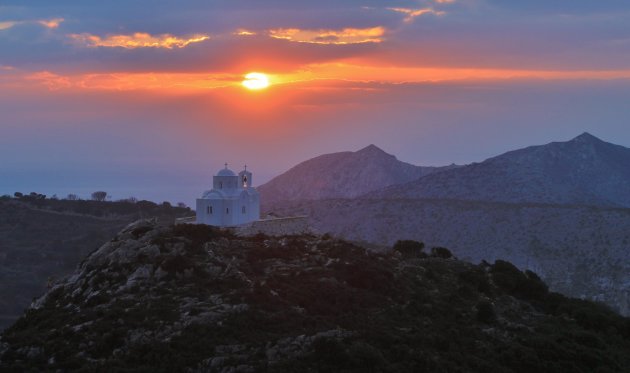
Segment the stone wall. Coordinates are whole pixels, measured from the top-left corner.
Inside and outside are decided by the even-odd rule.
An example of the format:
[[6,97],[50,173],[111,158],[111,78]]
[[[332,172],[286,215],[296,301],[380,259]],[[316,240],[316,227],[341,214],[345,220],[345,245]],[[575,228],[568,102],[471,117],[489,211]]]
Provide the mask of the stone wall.
[[295,216],[297,217],[273,218],[260,220],[241,226],[233,228],[237,235],[242,236],[254,235],[260,233],[272,236],[276,236],[300,234],[310,232],[308,222],[307,216]]

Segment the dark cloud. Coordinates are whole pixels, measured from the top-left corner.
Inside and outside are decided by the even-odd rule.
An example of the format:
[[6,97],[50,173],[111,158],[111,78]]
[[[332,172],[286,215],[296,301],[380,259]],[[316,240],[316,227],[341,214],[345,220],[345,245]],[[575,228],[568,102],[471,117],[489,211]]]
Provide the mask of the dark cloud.
[[[368,57],[389,65],[529,69],[630,69],[630,3],[624,0],[597,1],[577,0],[543,1],[458,0],[452,3],[440,3],[436,1],[336,0],[304,1],[275,0],[267,1],[252,0],[182,1],[176,3],[164,0],[134,1],[113,0],[105,2],[5,0],[0,9],[1,21],[27,21],[64,18],[58,28],[51,30],[32,22],[23,23],[0,32],[0,50],[10,52],[0,54],[0,64],[31,70],[47,70],[60,72],[153,71],[214,71],[258,64],[270,69],[294,69],[306,64],[334,61],[354,57]],[[387,29],[386,41],[378,45],[306,45],[267,38],[267,30],[281,28],[318,29],[369,28],[378,26]],[[191,35],[208,34],[211,40],[169,50],[149,48],[130,50],[119,48],[89,48],[70,42],[69,34],[88,34],[104,38],[111,35],[133,35],[136,31],[155,35],[168,34],[183,38]],[[427,13],[404,22],[407,15],[387,8],[422,9],[429,7],[443,13]],[[258,32],[256,37],[232,37],[231,33],[240,28]]]

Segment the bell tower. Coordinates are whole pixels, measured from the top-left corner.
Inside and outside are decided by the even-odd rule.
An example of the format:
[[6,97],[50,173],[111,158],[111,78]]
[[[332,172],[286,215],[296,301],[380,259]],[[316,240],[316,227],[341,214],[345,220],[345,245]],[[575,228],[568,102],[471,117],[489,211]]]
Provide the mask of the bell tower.
[[252,173],[248,171],[247,170],[247,165],[245,165],[243,171],[239,172],[238,177],[239,175],[239,188],[250,188],[252,185]]

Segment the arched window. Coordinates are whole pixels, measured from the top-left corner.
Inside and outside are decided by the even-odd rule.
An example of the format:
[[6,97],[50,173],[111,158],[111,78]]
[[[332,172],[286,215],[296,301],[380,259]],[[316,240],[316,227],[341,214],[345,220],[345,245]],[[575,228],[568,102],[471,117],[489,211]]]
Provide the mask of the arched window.
[[209,214],[213,214],[213,208],[212,206],[208,206],[207,209],[207,213]]
[[226,214],[229,214],[229,208],[226,208]]
[[223,183],[221,182],[219,182],[219,188],[222,189]]
[[244,206],[242,206],[242,213],[245,214],[246,212],[246,207]]

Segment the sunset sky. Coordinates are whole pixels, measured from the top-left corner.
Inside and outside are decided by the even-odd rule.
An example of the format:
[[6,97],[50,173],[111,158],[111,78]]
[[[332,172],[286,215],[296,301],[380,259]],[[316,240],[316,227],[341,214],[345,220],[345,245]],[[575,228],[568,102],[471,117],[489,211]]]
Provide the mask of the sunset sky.
[[[0,4],[0,195],[17,191],[83,195],[101,188],[116,198],[130,197],[190,203],[210,185],[211,176],[227,161],[237,171],[247,162],[257,185],[311,157],[330,152],[359,149],[372,143],[408,162],[424,166],[476,162],[518,147],[569,139],[587,131],[607,141],[630,147],[630,3],[626,0],[533,0],[299,1],[292,0],[140,1],[3,0]],[[249,72],[266,73],[271,85],[266,89],[248,90],[240,83]]]

